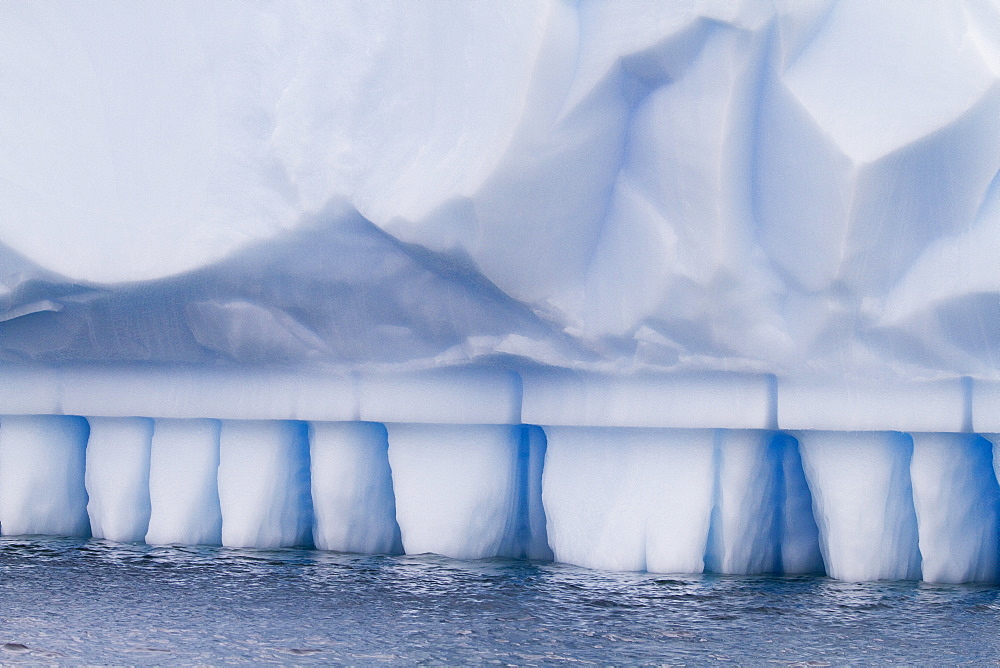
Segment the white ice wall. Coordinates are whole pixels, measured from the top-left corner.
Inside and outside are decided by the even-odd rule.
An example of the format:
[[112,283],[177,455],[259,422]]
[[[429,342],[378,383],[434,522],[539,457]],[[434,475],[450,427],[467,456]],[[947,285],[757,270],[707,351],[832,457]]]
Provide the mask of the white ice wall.
[[151,449],[149,490],[151,505],[151,513],[146,541],[151,544],[221,544],[222,522],[218,485],[220,421],[216,420],[198,419],[187,420],[173,419],[155,419]]
[[916,579],[920,576],[920,553],[918,547],[918,530],[909,471],[914,445],[908,435],[892,432],[818,432],[797,432],[804,470],[813,496],[815,519],[819,528],[820,544],[827,572],[832,577],[847,580]]
[[933,582],[997,581],[1000,577],[1000,492],[994,470],[992,444],[984,438],[971,434],[912,433],[913,453],[911,468],[913,495],[918,527],[923,579]]
[[343,422],[339,423],[313,422],[308,425],[311,495],[315,523],[312,537],[317,548],[349,552],[378,553],[399,553],[403,550],[396,517],[395,496],[388,456],[388,442],[385,426],[375,423]]
[[674,3],[460,3],[206,4],[187,0],[87,7],[60,1],[0,4],[0,414],[0,489],[0,532],[50,531],[127,540],[267,546],[310,543],[330,548],[562,559],[601,567],[689,571],[827,573],[846,579],[918,577],[941,582],[995,578],[996,458],[975,434],[1000,432],[1000,3],[994,0],[944,2]]
[[694,430],[545,427],[548,440],[542,490],[549,540],[556,560],[607,569],[697,573],[703,570],[713,499],[714,431]]
[[706,568],[712,572],[746,574],[773,573],[809,573],[824,572],[809,490],[804,479],[796,441],[769,431],[727,430],[717,433],[713,515],[706,555]]
[[85,419],[78,417],[40,415],[36,416],[3,416],[0,420],[0,529],[6,535],[37,534],[89,536],[90,528],[87,513],[87,494],[84,483],[85,451],[89,427]]
[[563,561],[596,568],[674,573],[781,574],[824,573],[843,580],[916,579],[939,583],[994,582],[1000,579],[1000,485],[997,481],[996,434],[871,431],[849,432],[655,428],[290,421],[50,416],[0,417],[0,530],[4,535],[41,534],[89,536],[111,540],[263,548],[302,546],[361,553],[436,553],[461,558],[508,557]]
[[393,472],[396,512],[404,549],[408,555],[430,552],[461,558],[480,558],[498,556],[514,556],[512,540],[517,528],[518,490],[518,450],[520,429],[512,426],[477,425],[434,425],[388,424],[389,462]]
[[222,545],[237,547],[267,547],[308,546],[312,544],[312,511],[309,474],[309,448],[306,423],[291,421],[227,420],[222,422],[219,444],[218,491],[222,520]]
[[87,508],[93,537],[123,542],[142,542],[148,531],[151,511],[150,492],[150,461],[154,421],[147,418],[111,418],[87,417],[90,429],[86,447],[86,488],[89,498]]

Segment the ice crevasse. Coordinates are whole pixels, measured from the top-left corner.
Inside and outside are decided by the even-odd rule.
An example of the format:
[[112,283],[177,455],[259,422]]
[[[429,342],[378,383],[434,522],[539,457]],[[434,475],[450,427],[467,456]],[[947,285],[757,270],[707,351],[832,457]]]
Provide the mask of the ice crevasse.
[[1000,580],[1000,496],[994,451],[1000,435],[1000,2],[774,2],[287,3],[0,4],[0,533],[87,536],[123,541],[269,547],[300,545],[355,552],[550,559],[600,568],[692,573],[819,573],[849,579]]

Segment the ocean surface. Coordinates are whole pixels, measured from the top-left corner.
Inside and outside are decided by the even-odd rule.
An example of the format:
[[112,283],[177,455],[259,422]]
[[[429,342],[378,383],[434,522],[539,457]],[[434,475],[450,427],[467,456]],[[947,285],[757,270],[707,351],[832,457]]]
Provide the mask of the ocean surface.
[[96,541],[35,537],[0,539],[0,663],[126,664],[265,663],[435,664],[510,663],[525,665],[559,663],[698,665],[708,663],[825,665],[855,663],[975,664],[1000,661],[1000,587],[979,585],[943,586],[912,582],[851,584],[820,577],[672,576],[599,572],[565,565],[504,560],[462,561],[428,555],[395,557],[347,555],[307,550],[249,550],[125,545]]

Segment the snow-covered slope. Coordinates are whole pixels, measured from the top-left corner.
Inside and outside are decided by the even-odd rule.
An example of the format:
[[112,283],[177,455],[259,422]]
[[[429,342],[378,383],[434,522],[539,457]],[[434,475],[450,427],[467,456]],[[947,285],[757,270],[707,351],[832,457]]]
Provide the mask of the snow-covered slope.
[[726,572],[825,572],[848,579],[918,577],[946,582],[1000,578],[999,493],[990,441],[1000,429],[1000,1],[983,0],[408,3],[388,2],[213,3],[174,1],[140,3],[0,3],[0,416],[0,531],[92,534],[115,539],[267,546],[306,543],[329,549],[548,557],[603,567]]

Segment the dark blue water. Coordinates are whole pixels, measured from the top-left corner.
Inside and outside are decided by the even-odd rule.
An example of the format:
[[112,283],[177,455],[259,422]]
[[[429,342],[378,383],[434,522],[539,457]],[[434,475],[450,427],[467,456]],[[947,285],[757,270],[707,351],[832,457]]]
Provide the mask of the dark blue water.
[[980,663],[1000,660],[1000,588],[984,586],[937,586],[915,583],[843,583],[824,578],[700,576],[669,577],[645,574],[596,572],[569,566],[496,560],[466,562],[432,556],[390,557],[344,555],[302,550],[273,551],[135,546],[89,541],[43,538],[0,540],[0,662],[111,663],[339,662],[352,663],[488,663],[544,664],[564,661],[625,664],[784,663]]

